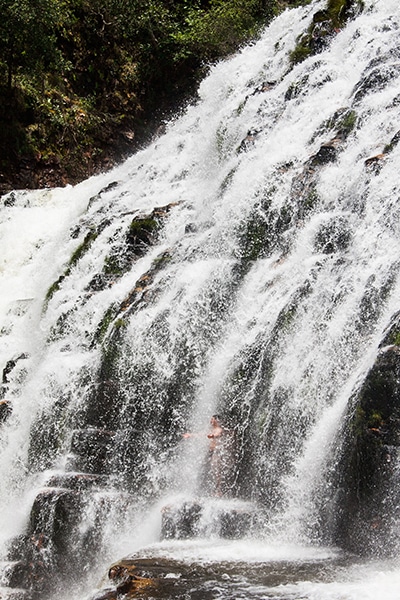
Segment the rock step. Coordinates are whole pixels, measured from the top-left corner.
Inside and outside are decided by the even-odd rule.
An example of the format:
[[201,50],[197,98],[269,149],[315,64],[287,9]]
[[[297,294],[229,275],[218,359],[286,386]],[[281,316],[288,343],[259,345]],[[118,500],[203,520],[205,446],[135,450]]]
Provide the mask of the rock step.
[[[113,494],[108,491],[101,493],[104,477],[85,473],[52,473],[45,483],[59,484],[64,487],[46,487],[39,490],[33,502],[26,532],[10,540],[8,546],[7,558],[9,562],[0,581],[0,585],[31,590],[34,596],[42,597],[50,590],[56,589],[60,572],[67,577],[74,577],[77,569],[89,568],[102,540],[102,524],[111,512],[117,510],[123,516],[132,502],[131,496],[117,491]],[[83,532],[81,528],[83,522],[85,526]]]
[[[108,460],[114,436],[113,432],[99,429],[74,430],[71,442],[71,455],[67,472],[50,472],[34,499],[25,533],[8,540],[7,561],[0,571],[0,584],[3,588],[0,593],[0,600],[4,598],[27,600],[47,593],[53,586],[57,586],[57,579],[60,572],[73,574],[78,562],[90,564],[90,555],[96,552],[101,535],[101,522],[114,507],[125,501],[108,494],[102,495],[101,490],[107,490],[109,485],[108,469]],[[85,529],[84,540],[78,526],[85,520],[85,511],[89,505],[91,510],[91,518]]]
[[67,535],[70,530],[76,521],[77,513],[80,513],[81,503],[81,497],[78,491],[62,488],[43,488],[37,495],[32,506],[30,518],[30,531],[34,534],[44,534],[53,541],[57,538]]
[[162,539],[181,539],[212,535],[216,535],[222,538],[232,539],[244,537],[250,532],[256,520],[256,513],[255,508],[244,503],[240,505],[232,505],[216,501],[214,505],[208,506],[200,501],[185,501],[165,506],[162,510],[161,535]]
[[49,488],[59,488],[72,490],[82,492],[96,490],[107,487],[108,483],[108,477],[104,475],[81,472],[64,472],[62,473],[57,473],[51,474],[44,484],[44,487]]

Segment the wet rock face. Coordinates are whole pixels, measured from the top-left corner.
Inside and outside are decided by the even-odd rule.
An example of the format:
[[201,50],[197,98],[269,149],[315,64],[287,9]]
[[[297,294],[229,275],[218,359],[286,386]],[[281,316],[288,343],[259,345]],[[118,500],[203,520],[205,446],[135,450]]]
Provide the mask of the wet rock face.
[[[8,360],[2,372],[2,385],[0,385],[0,399],[4,399],[8,392],[10,382],[14,371],[21,360],[22,361],[30,357],[27,354],[23,353],[18,356]],[[8,416],[1,407],[0,409],[0,422]]]
[[[47,486],[39,490],[33,503],[25,533],[10,540],[6,558],[8,562],[0,575],[3,584],[10,588],[10,599],[17,590],[25,590],[23,598],[46,598],[55,591],[62,581],[76,578],[76,573],[86,571],[93,563],[93,556],[100,543],[98,524],[111,509],[112,499],[99,496],[97,504],[93,504],[93,494],[96,498],[99,491],[107,486],[108,480],[104,473],[71,472],[51,474],[46,482]],[[77,432],[74,443],[77,460],[83,447],[89,453],[93,449],[94,455],[90,465],[100,467],[103,463],[104,442],[109,441],[110,436],[94,435],[93,430]],[[87,522],[86,511],[88,502],[91,502],[93,520]],[[79,529],[84,522],[85,534]],[[99,442],[97,447],[93,440]]]
[[188,502],[165,506],[162,510],[161,537],[164,539],[184,539],[207,535],[215,535],[225,539],[237,539],[249,534],[256,519],[255,512],[248,506],[235,506],[223,505],[214,507],[212,514],[205,518],[205,513],[207,513],[207,508],[201,502]]
[[70,470],[93,474],[98,474],[107,473],[109,467],[108,458],[111,452],[115,433],[104,429],[88,429],[86,430],[76,430],[73,434],[71,444],[71,454],[68,466]]
[[347,548],[362,554],[391,555],[397,546],[397,537],[392,529],[393,519],[400,518],[400,482],[396,467],[396,463],[400,454],[400,346],[396,345],[399,340],[400,320],[397,316],[384,338],[374,364],[368,373],[355,400],[354,412],[350,420],[341,468],[342,476],[339,489],[341,501],[337,535],[340,542]]
[[75,491],[56,488],[49,488],[41,491],[36,497],[31,512],[31,529],[35,535],[44,535],[51,540],[54,545],[59,546],[63,544],[66,537],[71,531],[76,520],[76,515],[79,510],[79,497]]
[[[110,240],[111,251],[105,260],[103,271],[94,275],[88,286],[87,292],[99,291],[111,286],[128,271],[132,268],[133,263],[145,254],[157,241],[164,222],[172,208],[176,206],[176,203],[171,203],[165,206],[157,207],[149,214],[139,214],[133,217],[128,229],[116,240]],[[102,224],[104,228],[107,223]]]
[[362,100],[367,94],[384,89],[394,77],[398,76],[400,69],[400,62],[396,62],[391,64],[380,64],[380,65],[371,69],[366,69],[357,85],[354,90],[354,99],[356,103]]
[[37,534],[33,533],[26,533],[18,536],[10,541],[6,558],[9,561],[4,564],[1,575],[1,583],[9,588],[6,598],[10,600],[16,598],[35,599],[46,595],[50,589],[49,582],[49,577],[58,580],[57,567],[52,547],[52,543],[50,539],[42,533]]
[[343,218],[334,218],[322,225],[315,237],[314,243],[316,251],[325,254],[331,254],[337,251],[344,251],[349,246],[351,239],[351,232],[347,223]]
[[12,405],[10,401],[8,400],[1,400],[0,403],[0,423],[1,423],[5,422],[12,412]]
[[354,18],[363,8],[363,2],[360,0],[328,0],[326,9],[316,11],[313,16],[313,20],[306,33],[299,37],[297,47],[292,53],[291,58],[293,63],[300,62],[310,55],[315,55],[320,53],[326,49],[333,38],[343,25],[350,19]]

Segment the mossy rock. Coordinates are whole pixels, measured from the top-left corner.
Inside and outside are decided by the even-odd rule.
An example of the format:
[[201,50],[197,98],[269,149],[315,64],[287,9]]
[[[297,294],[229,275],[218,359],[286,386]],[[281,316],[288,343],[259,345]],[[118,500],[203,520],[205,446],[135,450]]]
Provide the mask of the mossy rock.
[[144,218],[136,218],[132,220],[127,236],[128,243],[135,247],[142,243],[149,246],[153,241],[160,227],[160,223],[159,219],[154,218],[153,214]]
[[325,49],[331,39],[339,29],[343,27],[347,21],[363,9],[363,2],[360,0],[328,0],[328,4],[326,9],[317,11],[313,16],[313,20],[306,33],[299,37],[296,46],[290,55],[290,61],[292,66],[301,62],[310,56],[318,53]]
[[48,304],[56,292],[60,289],[61,285],[64,280],[70,273],[72,269],[86,253],[98,235],[98,231],[95,229],[90,229],[86,235],[82,243],[75,249],[63,274],[51,285],[46,294],[44,306],[45,311],[48,305]]
[[373,92],[382,90],[389,85],[392,80],[399,76],[400,72],[400,64],[393,62],[394,63],[384,64],[382,60],[382,64],[380,63],[372,68],[371,69],[372,64],[368,67],[355,87],[353,91],[355,104],[359,102],[366,96]]
[[164,221],[170,211],[177,203],[171,203],[165,206],[154,208],[150,214],[133,218],[122,240],[119,244],[105,259],[103,273],[106,277],[105,282],[111,277],[115,279],[121,277],[132,268],[132,264],[139,258],[145,254],[149,248],[157,242]]
[[[306,75],[299,80],[292,82],[285,94],[285,100],[288,101],[293,99],[301,95],[302,91],[306,88],[310,76]],[[310,54],[307,49],[308,52],[304,51],[304,57],[301,51],[299,54],[299,60],[296,60],[296,62],[300,62],[306,58]]]
[[323,122],[311,139],[312,142],[319,136],[327,132],[332,132],[335,138],[344,141],[357,125],[357,114],[355,110],[344,107],[337,110],[333,115]]
[[398,144],[400,140],[400,131],[398,131],[392,138],[390,142],[385,147],[383,151],[384,154],[387,154],[393,151],[393,150]]

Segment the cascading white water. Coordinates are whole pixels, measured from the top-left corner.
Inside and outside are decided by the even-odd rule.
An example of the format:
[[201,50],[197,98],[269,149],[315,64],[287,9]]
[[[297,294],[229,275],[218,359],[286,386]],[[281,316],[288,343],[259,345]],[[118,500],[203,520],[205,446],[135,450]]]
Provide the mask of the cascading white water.
[[[320,540],[319,508],[330,501],[329,461],[342,441],[338,435],[354,392],[373,363],[385,328],[399,307],[398,145],[380,159],[380,171],[367,170],[365,160],[382,152],[398,130],[399,18],[397,2],[365,0],[363,11],[332,38],[327,49],[290,69],[289,54],[325,1],[286,11],[270,25],[259,41],[213,69],[199,89],[199,101],[168,127],[164,135],[113,171],[67,189],[14,193],[2,199],[0,212],[1,354],[5,391],[14,411],[1,427],[0,506],[2,543],[24,530],[35,496],[52,474],[73,471],[74,430],[107,427],[117,432],[108,487],[96,492],[86,507],[80,530],[82,538],[96,519],[96,506],[116,503],[117,509],[106,512],[101,525],[104,564],[157,539],[161,507],[178,497],[194,499],[203,493],[205,443],[180,439],[184,428],[202,431],[213,412],[227,412],[240,435],[238,495],[227,503],[252,503],[263,515],[256,541],[155,544],[151,552],[202,562],[248,560],[248,564],[330,557],[335,551],[312,549]],[[350,569],[338,581],[282,584],[280,591],[269,582],[232,584],[238,597],[343,598],[367,597],[367,588]],[[134,259],[122,275],[111,269],[113,257],[124,253],[123,239],[133,219],[170,204],[158,241]],[[335,158],[317,165],[308,161],[338,133],[334,117],[342,108],[350,112],[354,127],[335,147]],[[107,377],[98,372],[117,332],[117,356]],[[395,598],[396,564],[384,574],[385,598]],[[368,74],[381,64],[391,76],[363,87]],[[106,399],[104,414],[91,405],[97,387]],[[129,492],[129,501],[121,523],[121,495]],[[105,284],[95,287],[94,277],[105,272],[109,266]],[[216,501],[208,498],[208,531]],[[263,251],[259,250],[260,222],[264,228]],[[119,384],[108,391],[108,377]],[[136,296],[122,308],[134,289]]]

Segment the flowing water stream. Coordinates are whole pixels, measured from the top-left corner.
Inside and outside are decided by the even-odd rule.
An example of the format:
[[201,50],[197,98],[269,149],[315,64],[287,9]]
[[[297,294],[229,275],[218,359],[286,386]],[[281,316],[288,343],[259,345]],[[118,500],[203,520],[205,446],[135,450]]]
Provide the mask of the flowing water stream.
[[[51,594],[61,600],[89,598],[109,564],[127,555],[168,561],[169,579],[187,581],[162,597],[214,599],[355,600],[399,599],[400,567],[396,553],[398,525],[396,485],[390,488],[387,503],[391,510],[389,558],[377,546],[367,559],[346,552],[337,545],[341,496],[340,468],[346,428],[357,392],[378,354],[381,341],[399,307],[400,289],[399,151],[400,59],[400,13],[397,0],[364,0],[364,8],[331,36],[319,53],[292,67],[288,58],[324,1],[283,12],[256,42],[214,68],[200,86],[198,101],[167,126],[164,134],[112,172],[94,177],[72,188],[13,193],[1,199],[0,210],[0,364],[3,370],[3,396],[13,408],[0,430],[0,543],[5,558],[10,540],[21,534],[32,520],[32,507],[42,490],[65,489],[67,475],[88,474],[96,478],[66,543],[68,556],[82,557]],[[215,498],[206,465],[208,420],[219,412],[235,435],[234,467],[226,496]],[[194,534],[183,539],[160,539],[163,510],[200,502],[202,512]],[[237,540],[221,534],[221,513],[252,516]],[[89,563],[83,555],[95,536],[97,561]],[[183,439],[184,431],[199,432],[199,437]],[[394,461],[394,484],[399,465]]]

